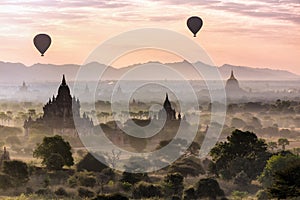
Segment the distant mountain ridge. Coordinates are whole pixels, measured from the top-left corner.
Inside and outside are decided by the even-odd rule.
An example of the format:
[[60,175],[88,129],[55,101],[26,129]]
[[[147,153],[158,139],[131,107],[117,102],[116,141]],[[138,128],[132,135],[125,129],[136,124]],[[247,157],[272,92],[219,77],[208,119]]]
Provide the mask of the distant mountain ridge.
[[[21,63],[0,62],[0,82],[8,82],[20,83],[23,81],[29,82],[52,81],[59,81],[62,75],[65,74],[68,80],[75,80],[77,73],[80,68],[80,65],[72,64],[61,65],[43,64],[38,63],[28,67]],[[225,79],[229,78],[231,69],[233,70],[235,75],[238,80],[300,80],[300,76],[285,70],[276,70],[265,68],[255,68],[225,64],[218,68],[222,78]],[[199,78],[195,69],[191,67],[191,64],[185,61],[180,62],[163,64],[173,68],[185,77],[194,80],[198,80]],[[108,80],[116,80],[130,70],[136,67],[139,64],[117,69],[118,68],[108,67],[105,74],[101,79]],[[82,66],[85,70],[85,76],[86,80],[90,80],[90,75],[106,69],[106,65],[94,62],[86,65]],[[212,72],[213,67],[200,62],[198,62],[193,64],[206,72]],[[149,73],[147,70],[147,75],[151,80],[151,77],[160,77],[160,73],[149,70]],[[147,65],[151,66],[151,64],[162,64],[158,62],[148,62]]]

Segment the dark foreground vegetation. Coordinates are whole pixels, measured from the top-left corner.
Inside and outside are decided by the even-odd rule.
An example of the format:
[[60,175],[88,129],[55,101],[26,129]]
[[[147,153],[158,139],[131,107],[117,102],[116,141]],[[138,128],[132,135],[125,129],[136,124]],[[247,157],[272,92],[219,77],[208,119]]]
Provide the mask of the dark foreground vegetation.
[[[193,144],[193,150],[186,154],[168,167],[154,173],[124,173],[108,168],[109,160],[105,160],[107,166],[95,159],[92,155],[81,150],[74,152],[68,142],[59,135],[46,137],[36,146],[33,152],[33,157],[41,161],[36,163],[1,158],[0,188],[2,196],[13,199],[90,199],[180,199],[188,200],[193,199],[242,199],[246,198],[257,199],[295,199],[300,196],[300,156],[284,149],[275,151],[264,140],[257,137],[255,133],[245,131],[235,130],[222,142],[217,143],[210,153],[209,157],[205,159],[199,159],[198,150],[200,145]],[[282,146],[286,141],[281,141]]]

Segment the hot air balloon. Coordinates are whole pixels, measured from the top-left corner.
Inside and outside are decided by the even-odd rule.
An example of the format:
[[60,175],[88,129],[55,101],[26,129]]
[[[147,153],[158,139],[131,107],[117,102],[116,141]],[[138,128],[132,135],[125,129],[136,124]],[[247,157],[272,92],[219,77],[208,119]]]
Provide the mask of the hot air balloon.
[[194,35],[195,38],[197,33],[200,30],[203,24],[203,22],[201,18],[196,16],[194,16],[190,17],[187,21],[187,25],[189,29]]
[[35,36],[33,40],[35,46],[41,54],[41,56],[44,56],[45,51],[46,52],[49,47],[51,43],[51,39],[49,35],[45,34],[39,34]]

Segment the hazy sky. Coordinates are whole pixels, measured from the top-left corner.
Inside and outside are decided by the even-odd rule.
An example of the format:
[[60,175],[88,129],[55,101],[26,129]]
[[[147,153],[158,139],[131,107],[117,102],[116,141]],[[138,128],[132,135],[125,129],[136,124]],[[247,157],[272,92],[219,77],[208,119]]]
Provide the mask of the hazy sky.
[[[225,63],[239,65],[245,65],[255,67],[265,67],[277,69],[285,69],[300,74],[300,0],[261,0],[257,1],[233,0],[195,0],[191,1],[183,0],[126,0],[114,1],[92,0],[0,0],[0,7],[0,60],[14,62],[21,62],[27,65],[31,65],[35,63],[50,63],[57,64],[74,63],[79,64],[83,63],[93,49],[97,47],[100,43],[113,36],[132,29],[148,27],[159,28],[165,28],[176,31],[190,37],[205,49],[217,65],[221,65]],[[137,62],[141,62],[149,60],[158,60],[162,62],[170,62],[179,59],[167,53],[145,50],[125,56],[114,64],[119,67]],[[41,58],[31,42],[36,33],[47,33],[52,36],[53,43],[45,56]],[[186,26],[187,18],[194,15],[200,16],[204,20],[204,25],[197,38],[193,38]]]

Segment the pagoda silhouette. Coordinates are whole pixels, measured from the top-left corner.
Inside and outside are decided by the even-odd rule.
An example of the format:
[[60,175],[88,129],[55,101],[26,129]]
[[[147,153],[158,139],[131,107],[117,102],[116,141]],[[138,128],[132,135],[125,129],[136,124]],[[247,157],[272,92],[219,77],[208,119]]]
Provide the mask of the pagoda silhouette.
[[[72,97],[70,91],[69,87],[66,82],[65,76],[63,75],[62,81],[59,87],[57,96],[55,97],[53,94],[52,100],[50,97],[48,102],[44,105],[43,110],[43,116],[35,120],[30,117],[24,122],[25,135],[28,135],[30,131],[30,128],[43,126],[52,130],[52,132],[57,134],[71,133],[75,135],[79,132],[82,134],[89,134],[92,130],[93,126],[93,122],[84,112],[81,118],[80,113],[80,102],[78,98]],[[74,119],[77,123],[75,128]]]
[[[158,114],[158,118],[159,120],[164,119],[169,120],[167,121],[172,120],[176,120],[176,113],[175,109],[172,108],[171,103],[169,100],[168,93],[166,93],[166,97],[163,105],[163,109],[160,110]],[[178,116],[178,120],[182,119],[181,118],[181,114],[179,112]]]

